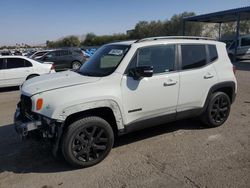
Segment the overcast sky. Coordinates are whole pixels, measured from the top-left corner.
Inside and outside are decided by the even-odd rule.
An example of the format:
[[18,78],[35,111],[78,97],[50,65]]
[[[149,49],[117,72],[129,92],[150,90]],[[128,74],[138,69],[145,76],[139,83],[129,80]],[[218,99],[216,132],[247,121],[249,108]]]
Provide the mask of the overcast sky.
[[97,34],[104,34],[123,33],[127,30],[132,29],[138,21],[144,20],[148,21],[155,20],[165,20],[171,18],[172,15],[181,13],[185,11],[201,14],[246,6],[250,6],[250,0],[37,0],[3,0],[0,4],[0,45],[9,45],[18,43],[37,44],[45,43],[46,40],[55,40],[61,37],[74,34],[75,35],[81,35],[89,32],[93,32]]

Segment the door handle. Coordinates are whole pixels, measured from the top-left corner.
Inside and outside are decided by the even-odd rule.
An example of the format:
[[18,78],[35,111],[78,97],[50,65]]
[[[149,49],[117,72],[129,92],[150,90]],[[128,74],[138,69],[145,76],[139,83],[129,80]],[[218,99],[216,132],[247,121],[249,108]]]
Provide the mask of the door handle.
[[209,79],[214,77],[215,76],[210,73],[207,73],[204,77],[204,79]]
[[174,81],[170,79],[171,80],[167,80],[169,81],[163,83],[163,85],[164,87],[169,86],[176,85],[177,83],[177,81]]

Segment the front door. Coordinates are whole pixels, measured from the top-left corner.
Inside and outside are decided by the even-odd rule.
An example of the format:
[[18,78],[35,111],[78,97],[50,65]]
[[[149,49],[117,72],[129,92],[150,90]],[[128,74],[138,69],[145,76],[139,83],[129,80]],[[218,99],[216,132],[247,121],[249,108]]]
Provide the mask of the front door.
[[125,125],[132,124],[132,123],[142,121],[146,119],[152,119],[160,116],[164,117],[170,114],[175,116],[178,97],[179,87],[179,73],[175,72],[176,66],[176,49],[175,45],[163,45],[159,46],[151,46],[143,48],[138,49],[134,57],[130,63],[128,69],[133,68],[136,66],[153,66],[153,76],[136,80],[128,74],[123,75],[121,86],[122,90],[123,109],[125,116],[124,121]]

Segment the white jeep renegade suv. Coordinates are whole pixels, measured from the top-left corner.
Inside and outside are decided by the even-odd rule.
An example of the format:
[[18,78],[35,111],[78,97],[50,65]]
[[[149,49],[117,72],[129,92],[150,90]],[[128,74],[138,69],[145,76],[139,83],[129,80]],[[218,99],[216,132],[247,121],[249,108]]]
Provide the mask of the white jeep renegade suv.
[[233,66],[230,61],[224,43],[197,37],[158,37],[156,38],[148,38],[135,41],[120,42],[105,45],[98,50],[92,58],[88,61],[77,71],[67,71],[54,74],[41,76],[27,81],[23,84],[21,91],[21,100],[18,105],[15,115],[15,123],[16,131],[23,136],[39,133],[42,137],[48,139],[53,145],[53,153],[56,154],[60,150],[67,162],[76,167],[85,167],[95,165],[104,159],[110,151],[114,142],[114,136],[124,134],[134,130],[190,117],[200,117],[206,126],[214,127],[222,125],[228,118],[231,105],[235,98],[237,85]]

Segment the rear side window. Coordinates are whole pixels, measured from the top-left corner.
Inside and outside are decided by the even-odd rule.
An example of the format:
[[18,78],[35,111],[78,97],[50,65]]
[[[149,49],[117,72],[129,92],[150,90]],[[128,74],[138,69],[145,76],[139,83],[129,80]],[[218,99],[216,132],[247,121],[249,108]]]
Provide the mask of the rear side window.
[[215,45],[208,45],[209,53],[209,62],[212,62],[216,60],[217,58],[218,60],[218,55],[217,50]]
[[197,68],[201,67],[205,65],[206,65],[207,58],[206,55],[206,46],[204,45],[191,45],[187,44],[189,45],[183,45],[181,46],[182,60],[182,68],[183,70]]
[[69,51],[65,50],[61,50],[63,51],[60,51],[60,55],[63,56],[68,56],[69,55]]
[[17,58],[8,58],[7,61],[7,69],[17,68],[30,67],[32,66],[32,64],[26,60],[25,59]]

